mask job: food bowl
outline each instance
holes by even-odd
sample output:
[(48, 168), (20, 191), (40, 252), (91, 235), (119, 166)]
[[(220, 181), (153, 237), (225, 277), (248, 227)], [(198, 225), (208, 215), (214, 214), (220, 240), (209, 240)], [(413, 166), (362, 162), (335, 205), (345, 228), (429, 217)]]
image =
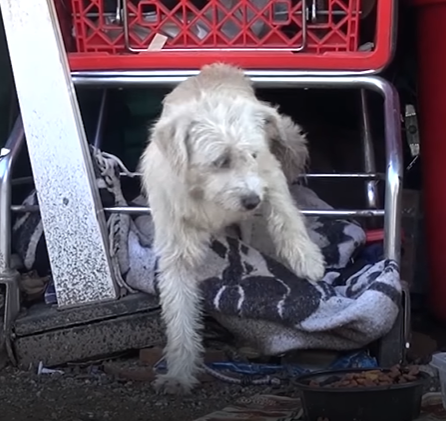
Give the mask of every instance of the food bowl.
[(300, 376), (295, 383), (300, 391), (302, 404), (308, 421), (412, 421), (420, 415), (423, 384), (428, 375), (418, 371), (418, 367), (409, 367), (405, 368), (395, 367), (390, 369), (348, 369), (319, 372)]

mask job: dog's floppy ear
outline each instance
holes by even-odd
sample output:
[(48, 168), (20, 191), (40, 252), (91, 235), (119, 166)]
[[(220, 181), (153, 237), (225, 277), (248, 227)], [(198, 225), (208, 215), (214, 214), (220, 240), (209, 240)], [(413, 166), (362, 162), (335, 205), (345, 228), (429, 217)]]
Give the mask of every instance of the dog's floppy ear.
[(183, 114), (178, 114), (167, 117), (163, 117), (153, 126), (152, 130), (151, 141), (155, 142), (170, 164), (173, 170), (179, 175), (183, 174), (187, 168), (189, 159), (188, 152), (188, 144), (189, 134), (192, 122), (190, 118)]
[(271, 152), (274, 154), (281, 164), (285, 175), (289, 183), (295, 182), (300, 174), (304, 173), (309, 159), (309, 154), (307, 146), (307, 141), (304, 132), (300, 126), (294, 123), (290, 117), (279, 114), (277, 110), (273, 107), (265, 106), (264, 113), (265, 130), (269, 143)]

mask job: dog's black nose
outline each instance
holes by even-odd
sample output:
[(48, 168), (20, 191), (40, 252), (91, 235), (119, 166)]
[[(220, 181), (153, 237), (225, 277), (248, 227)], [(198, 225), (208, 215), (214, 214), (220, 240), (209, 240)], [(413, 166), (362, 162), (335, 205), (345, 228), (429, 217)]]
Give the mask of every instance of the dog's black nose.
[(242, 204), (244, 208), (248, 210), (252, 210), (256, 208), (260, 203), (261, 202), (260, 197), (254, 194), (253, 195), (249, 195), (242, 198)]

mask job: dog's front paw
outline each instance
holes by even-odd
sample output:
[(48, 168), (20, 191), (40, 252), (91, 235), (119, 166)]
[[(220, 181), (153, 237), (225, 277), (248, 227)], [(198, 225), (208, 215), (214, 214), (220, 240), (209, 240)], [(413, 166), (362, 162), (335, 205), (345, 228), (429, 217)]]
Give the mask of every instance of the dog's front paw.
[(158, 375), (156, 379), (153, 383), (153, 385), (157, 393), (163, 394), (176, 395), (186, 395), (190, 394), (193, 388), (198, 384), (198, 380), (194, 378), (186, 380), (187, 379), (180, 379), (172, 377), (167, 374)]
[(310, 241), (300, 248), (299, 253), (296, 253), (297, 257), (297, 261), (294, 262), (293, 269), (298, 276), (309, 281), (314, 282), (320, 281), (324, 277), (325, 271), (325, 259), (319, 247)]

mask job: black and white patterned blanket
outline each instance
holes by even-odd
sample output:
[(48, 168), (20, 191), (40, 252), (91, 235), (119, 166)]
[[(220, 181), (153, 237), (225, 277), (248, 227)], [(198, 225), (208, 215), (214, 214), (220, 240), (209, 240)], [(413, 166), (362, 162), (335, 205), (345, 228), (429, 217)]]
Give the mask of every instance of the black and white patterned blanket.
[[(321, 349), (344, 350), (360, 348), (385, 335), (391, 328), (397, 316), (401, 291), (398, 265), (394, 261), (382, 259), (371, 259), (364, 254), (365, 232), (358, 224), (348, 221), (312, 217), (307, 219), (311, 237), (322, 247), (328, 266), (324, 279), (315, 284), (299, 278), (274, 258), (267, 255), (270, 246), (260, 224), (254, 220), (249, 240), (252, 248), (231, 235), (213, 240), (205, 263), (199, 272), (202, 276), (202, 291), (206, 311), (232, 332), (241, 342), (269, 356), (296, 349)], [(110, 236), (110, 249), (116, 277), (124, 292), (141, 291), (156, 295), (156, 259), (152, 251), (153, 225), (150, 215), (133, 216), (121, 214), (110, 214), (107, 219)], [(41, 275), (49, 270), (43, 231), (39, 214), (26, 214), (17, 219), (13, 229), (13, 241), (15, 252), (21, 257), (26, 270), (37, 269)], [(104, 206), (146, 205), (141, 196), (129, 201), (122, 194), (119, 173), (126, 170), (116, 157), (92, 149), (96, 177)], [(306, 187), (293, 185), (292, 193), (301, 208), (331, 208)], [(26, 200), (26, 204), (38, 204), (34, 191)]]

